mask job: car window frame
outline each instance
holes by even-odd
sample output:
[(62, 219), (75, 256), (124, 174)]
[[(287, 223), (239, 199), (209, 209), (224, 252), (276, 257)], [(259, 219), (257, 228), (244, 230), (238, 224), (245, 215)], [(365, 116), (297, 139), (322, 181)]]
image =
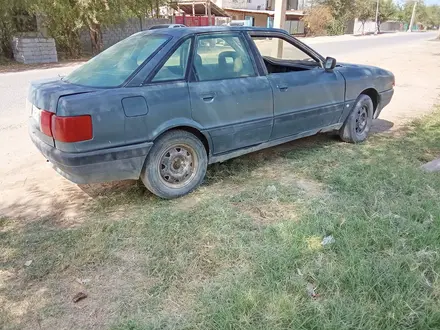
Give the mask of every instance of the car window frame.
[[(108, 87), (110, 86), (98, 86), (92, 87), (80, 84), (74, 83), (64, 80), (64, 75), (61, 80), (72, 85), (83, 87), (93, 88), (96, 89), (101, 90), (120, 88), (129, 87), (132, 82), (145, 66), (172, 40), (172, 35), (167, 34), (163, 33), (158, 33), (157, 36), (164, 36), (168, 38), (148, 57), (119, 85), (115, 86)], [(147, 31), (141, 31), (130, 36), (130, 37), (135, 35), (140, 34)]]
[(298, 40), (290, 36), (283, 33), (277, 32), (251, 31), (247, 31), (252, 46), (258, 55), (259, 63), (267, 76), (269, 74), (265, 65), (263, 57), (253, 39), (253, 37), (258, 38), (258, 37), (273, 38), (277, 38), (281, 39), (304, 52), (306, 54), (319, 63), (319, 67), (324, 70), (324, 64), (325, 60), (324, 57), (305, 44)]
[[(257, 77), (261, 75), (259, 68), (255, 59), (255, 55), (250, 44), (247, 36), (241, 31), (221, 31), (219, 32), (210, 32), (200, 33), (195, 36), (195, 40), (193, 46), (191, 60), (189, 82), (206, 82), (226, 80), (235, 79), (240, 79), (253, 78)], [(193, 60), (195, 56), (199, 39), (204, 38), (209, 38), (211, 35), (214, 39), (217, 35), (219, 38), (224, 37), (238, 37), (243, 44), (244, 48), (247, 52), (252, 64), (254, 71), (254, 75), (245, 77), (235, 77), (216, 79), (204, 80), (202, 81), (198, 80), (194, 67), (194, 62)]]
[[(195, 39), (193, 35), (189, 35), (182, 38), (177, 41), (164, 57), (163, 57), (146, 78), (142, 84), (142, 86), (154, 84), (160, 84), (174, 82), (187, 82), (190, 74), (192, 59), (194, 48), (195, 43)], [(162, 68), (169, 59), (182, 44), (188, 40), (190, 38), (191, 42), (187, 64), (184, 78), (173, 79), (158, 81), (152, 81), (156, 75)]]

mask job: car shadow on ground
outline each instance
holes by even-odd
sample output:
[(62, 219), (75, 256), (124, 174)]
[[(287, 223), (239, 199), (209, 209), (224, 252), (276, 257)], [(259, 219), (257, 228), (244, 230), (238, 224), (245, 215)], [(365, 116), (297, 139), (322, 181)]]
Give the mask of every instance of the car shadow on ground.
[[(310, 148), (321, 149), (329, 144), (338, 143), (342, 143), (336, 132), (331, 132), (320, 134), (296, 140), (273, 147), (252, 153), (220, 163), (213, 164), (208, 167), (206, 177), (202, 186), (208, 186), (221, 182), (236, 181), (236, 172), (250, 172), (269, 165), (276, 162), (277, 159), (283, 158), (286, 153), (294, 151), (295, 149)], [(147, 195), (154, 199), (157, 198), (147, 190), (140, 180), (126, 180), (124, 181), (96, 184), (79, 185), (80, 189), (84, 191), (88, 196), (93, 198), (114, 197), (120, 197), (116, 199), (112, 198), (115, 203), (120, 205), (128, 201), (126, 195), (128, 192), (131, 200), (144, 199)], [(394, 123), (390, 121), (382, 119), (374, 119), (370, 133), (377, 134), (388, 132), (394, 127)]]
[[(341, 141), (335, 133), (325, 133), (293, 141), (274, 147), (255, 152), (220, 163), (213, 164), (208, 167), (205, 179), (201, 187), (210, 189), (212, 186), (219, 185), (214, 189), (221, 189), (221, 185), (230, 185), (236, 186), (242, 180), (246, 180), (241, 176), (246, 173), (250, 173), (271, 165), (284, 158), (284, 155), (297, 149), (308, 148), (320, 149), (330, 144), (337, 143), (341, 143)], [(79, 185), (80, 189), (93, 199), (100, 199), (101, 203), (105, 203), (114, 207), (119, 205), (142, 203), (146, 206), (150, 203), (156, 202), (160, 199), (147, 190), (140, 180), (127, 180), (123, 181), (99, 184), (95, 184)], [(191, 194), (185, 198), (185, 202), (189, 201)]]
[(394, 123), (390, 121), (382, 119), (374, 119), (373, 122), (372, 129), (371, 127), (370, 133), (376, 134), (379, 133), (383, 133), (389, 131), (394, 127)]
[[(153, 206), (162, 200), (148, 191), (140, 180), (125, 180), (113, 182), (77, 185), (69, 182), (62, 190), (49, 194), (36, 185), (29, 188), (27, 196), (12, 204), (0, 206), (0, 217), (16, 219), (26, 223), (41, 220), (45, 221), (48, 225), (62, 228), (79, 226), (95, 213), (106, 214), (110, 217), (117, 217), (133, 208), (141, 206), (147, 208)], [(318, 150), (336, 143), (343, 143), (334, 131), (297, 140), (249, 154), (220, 163), (213, 164), (208, 167), (206, 177), (200, 189), (208, 193), (213, 189), (219, 194), (227, 193), (228, 189), (239, 189), (241, 183), (245, 183), (250, 173), (261, 172), (269, 167), (274, 167), (273, 171), (276, 175), (276, 165), (283, 160), (287, 154), (306, 148)], [(376, 119), (373, 124), (371, 132), (376, 134), (390, 131), (394, 124), (388, 120)], [(196, 192), (177, 200), (177, 204), (194, 203), (193, 199), (198, 199), (202, 193), (196, 190)]]

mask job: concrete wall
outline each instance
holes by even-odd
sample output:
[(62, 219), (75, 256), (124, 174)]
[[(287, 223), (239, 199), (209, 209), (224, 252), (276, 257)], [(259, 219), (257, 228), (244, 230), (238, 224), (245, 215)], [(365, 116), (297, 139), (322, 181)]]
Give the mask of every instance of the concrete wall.
[(58, 62), (57, 52), (56, 49), (55, 42), (53, 38), (34, 37), (14, 37), (12, 42), (14, 58), (16, 61), (27, 64), (36, 63), (43, 63)]
[[(124, 39), (133, 34), (143, 30), (147, 30), (150, 26), (158, 24), (164, 24), (171, 23), (171, 18), (147, 18), (141, 20), (137, 18), (132, 18), (120, 24), (108, 27), (102, 28), (102, 36), (103, 40), (104, 48), (105, 49)], [(92, 47), (89, 32), (88, 30), (82, 30), (80, 36), (82, 51), (90, 53), (92, 51)]]
[[(401, 22), (390, 21), (388, 22), (381, 23), (380, 27), (380, 31), (383, 32), (389, 32), (402, 31), (404, 30), (404, 26)], [(376, 29), (376, 25), (374, 21), (367, 21), (364, 25), (364, 33), (367, 34), (374, 33)], [(353, 34), (357, 35), (362, 34), (362, 22), (361, 22), (356, 19), (354, 23)]]

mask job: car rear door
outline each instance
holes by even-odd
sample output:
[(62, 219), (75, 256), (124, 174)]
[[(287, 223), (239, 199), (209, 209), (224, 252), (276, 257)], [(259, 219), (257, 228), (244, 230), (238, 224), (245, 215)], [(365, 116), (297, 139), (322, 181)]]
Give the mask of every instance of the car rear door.
[[(274, 125), (271, 139), (275, 139), (307, 133), (312, 133), (317, 130), (337, 123), (344, 107), (345, 80), (341, 74), (335, 71), (327, 72), (321, 67), (316, 57), (305, 49), (300, 48), (286, 37), (276, 34), (272, 35), (251, 35), (260, 54), (266, 59), (265, 64), (271, 70), (269, 59), (276, 63), (298, 63), (298, 71), (282, 72), (268, 72), (268, 79), (273, 89), (274, 97)], [(278, 70), (275, 65), (274, 71)]]
[(210, 134), (213, 144), (213, 154), (218, 154), (241, 148), (259, 144), (269, 140), (273, 124), (273, 98), (271, 85), (266, 77), (259, 72), (252, 54), (249, 50), (248, 42), (240, 32), (229, 32), (227, 33), (210, 33), (197, 36), (193, 57), (192, 70), (192, 78), (188, 85), (189, 89), (193, 119), (206, 129)]

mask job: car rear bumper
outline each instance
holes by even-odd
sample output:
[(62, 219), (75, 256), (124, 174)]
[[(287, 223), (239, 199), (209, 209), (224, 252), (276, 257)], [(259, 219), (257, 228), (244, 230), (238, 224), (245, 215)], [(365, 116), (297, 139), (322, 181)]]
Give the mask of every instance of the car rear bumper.
[(133, 179), (138, 179), (144, 163), (145, 159), (153, 144), (152, 142), (93, 151), (80, 153), (71, 153), (63, 152), (41, 141), (34, 133), (30, 132), (31, 139), (38, 149), (46, 158), (57, 172), (71, 181), (80, 184), (114, 181), (118, 180)]
[(394, 93), (394, 89), (392, 89), (379, 93), (380, 98), (378, 107), (374, 114), (374, 119), (378, 118), (383, 108), (390, 103), (391, 100)]

